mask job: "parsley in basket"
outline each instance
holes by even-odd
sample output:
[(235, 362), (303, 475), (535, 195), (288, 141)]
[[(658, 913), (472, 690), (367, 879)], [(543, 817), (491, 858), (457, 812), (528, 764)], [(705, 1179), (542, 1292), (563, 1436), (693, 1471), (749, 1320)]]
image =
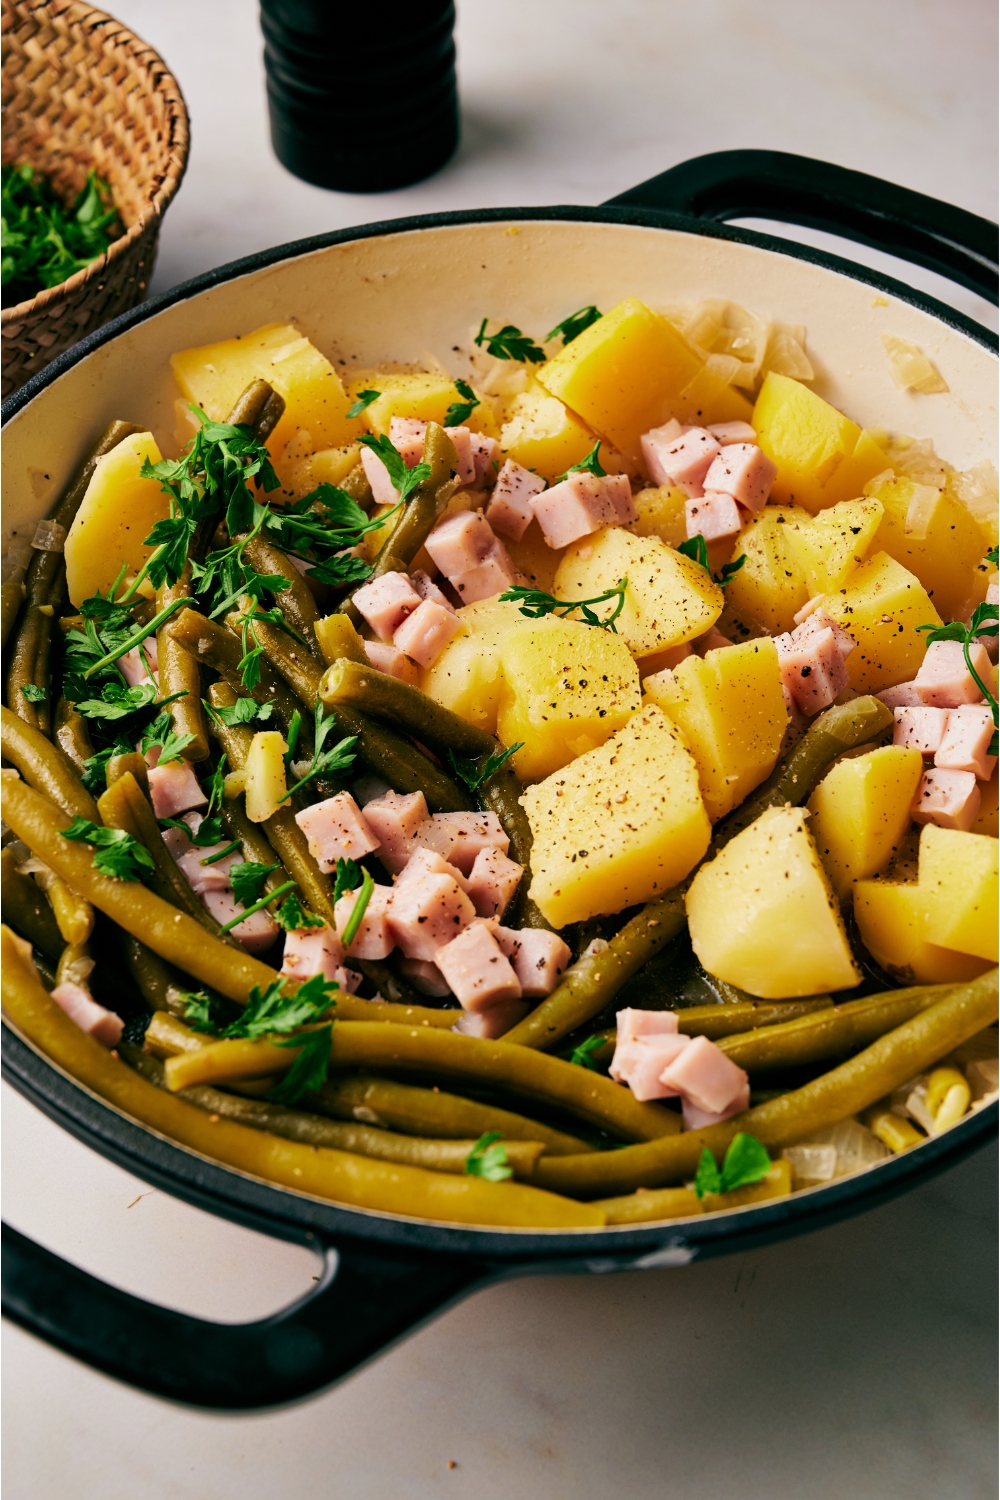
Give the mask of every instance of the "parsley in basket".
[(106, 184), (91, 171), (71, 210), (67, 210), (49, 182), (26, 163), (2, 168), (2, 277), (4, 308), (35, 296), (40, 290), (57, 286), (101, 256), (123, 231)]

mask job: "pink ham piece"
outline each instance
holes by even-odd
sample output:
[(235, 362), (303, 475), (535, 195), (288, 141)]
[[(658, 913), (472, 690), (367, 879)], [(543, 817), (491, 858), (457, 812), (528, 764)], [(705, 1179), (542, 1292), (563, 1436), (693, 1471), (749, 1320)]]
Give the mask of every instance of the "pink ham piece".
[(911, 814), (915, 822), (922, 824), (933, 823), (940, 827), (969, 832), (978, 815), (981, 802), (981, 793), (974, 774), (970, 772), (935, 768), (925, 772), (917, 791)]
[(524, 868), (510, 859), (496, 847), (480, 849), (471, 870), (467, 885), (467, 891), (480, 917), (501, 919), (518, 887)]
[(478, 433), (471, 433), (471, 448), (475, 471), (475, 483), (485, 482), (487, 486), (495, 477), (499, 468), (500, 447), (497, 439)]
[(671, 422), (642, 436), (640, 444), (650, 478), (657, 485), (671, 485), (681, 489), (690, 497), (697, 498), (703, 494), (705, 476), (720, 451), (720, 444), (710, 432), (700, 427), (679, 428), (679, 424)]
[[(372, 892), (357, 932), (347, 952), (349, 956), (363, 960), (379, 960), (388, 957), (394, 947), (394, 940), (389, 927), (389, 917), (393, 900), (393, 892), (388, 886), (376, 885)], [(358, 894), (357, 890), (344, 894), (337, 902), (334, 911), (337, 935), (341, 941), (348, 921), (353, 911)]]
[(500, 540), (494, 537), (489, 554), (484, 561), (468, 572), (457, 575), (449, 580), (464, 604), (477, 603), (503, 592), (516, 582), (517, 572), (509, 555)]
[(496, 538), (485, 516), (478, 512), (457, 512), (445, 516), (436, 524), (426, 541), (426, 549), (436, 567), (451, 581), (474, 570), (489, 558)]
[(399, 962), (399, 969), (401, 973), (419, 993), (435, 998), (446, 998), (450, 993), (449, 985), (434, 962), (403, 958)]
[(121, 1038), (124, 1027), (122, 1019), (96, 1002), (86, 989), (75, 983), (66, 980), (51, 991), (51, 997), (71, 1020), (84, 1032), (109, 1049), (116, 1047)]
[(338, 858), (358, 859), (379, 849), (379, 841), (354, 799), (348, 792), (341, 792), (319, 803), (309, 806), (295, 815), (295, 820), (306, 836), (309, 850), (324, 873), (334, 872)]
[(475, 483), (476, 475), (476, 466), (472, 446), (472, 434), (466, 426), (456, 426), (443, 429), (455, 445), (458, 461), (457, 479), (459, 488)]
[(364, 640), (363, 644), (368, 661), (375, 670), (414, 686), (418, 685), (419, 674), (415, 665), (398, 645), (377, 641)]
[(688, 1038), (689, 1045), (680, 1050), (659, 1076), (661, 1084), (673, 1090), (701, 1110), (716, 1113), (726, 1110), (747, 1086), (748, 1076), (713, 1042), (703, 1036)]
[(613, 1079), (628, 1086), (636, 1099), (642, 1102), (676, 1096), (678, 1090), (663, 1082), (662, 1076), (676, 1057), (690, 1045), (691, 1038), (672, 1032), (640, 1036), (628, 1041), (618, 1041), (609, 1071)]
[(722, 447), (735, 444), (756, 444), (757, 438), (756, 432), (750, 424), (740, 421), (733, 421), (717, 424), (709, 424), (706, 429)]
[(518, 930), (498, 926), (494, 932), (497, 943), (511, 962), (526, 999), (545, 998), (555, 989), (572, 956), (570, 948), (558, 934), (543, 929), (529, 928)]
[(369, 446), (362, 446), (361, 451), (361, 462), (369, 482), (376, 505), (395, 505), (400, 496), (393, 485), (387, 469), (381, 458)]
[(415, 467), (422, 457), (427, 426), (427, 422), (417, 419), (394, 416), (390, 419), (389, 437), (408, 468)]
[(162, 766), (158, 765), (149, 769), (148, 774), (153, 811), (158, 820), (178, 817), (181, 813), (197, 807), (207, 805), (208, 800), (200, 786), (191, 764), (183, 759), (173, 760)]
[(492, 1040), (502, 1037), (525, 1017), (530, 1010), (530, 1006), (522, 1001), (515, 999), (499, 1003), (481, 1012), (468, 1012), (461, 1017), (452, 1028), (453, 1032), (485, 1040)]
[[(223, 890), (231, 886), (230, 871), (233, 864), (243, 862), (243, 853), (238, 850), (207, 866), (201, 862), (227, 846), (224, 842), (208, 847), (200, 847), (185, 841), (187, 846), (178, 853), (174, 853), (174, 845), (167, 845), (178, 867), (195, 894), (202, 896), (209, 890)], [(184, 836), (179, 829), (170, 829), (163, 834), (166, 843), (167, 833), (178, 835), (181, 840)]]
[(411, 883), (422, 875), (445, 875), (453, 879), (462, 891), (468, 894), (468, 882), (465, 875), (438, 853), (424, 846), (419, 846), (414, 848), (403, 870), (397, 877), (395, 883), (397, 888), (407, 883)]
[[(255, 955), (267, 951), (277, 938), (280, 929), (265, 909), (260, 909), (231, 929), (232, 935), (248, 953)], [(203, 892), (201, 898), (210, 914), (221, 926), (231, 921), (244, 909), (236, 901), (232, 888), (228, 886), (223, 889), (210, 889)]]
[[(939, 641), (930, 645), (913, 682), (914, 687), (926, 705), (944, 708), (955, 708), (965, 704), (974, 704), (982, 701), (983, 694), (965, 664), (962, 642), (956, 641)], [(995, 674), (986, 649), (977, 641), (970, 646), (970, 658), (980, 678), (992, 691), (996, 690)]]
[(923, 700), (912, 683), (904, 683), (882, 691), (875, 696), (888, 707), (893, 710), (906, 707), (923, 707)]
[(616, 1019), (617, 1043), (631, 1042), (641, 1037), (678, 1034), (679, 1029), (679, 1019), (675, 1012), (668, 1011), (655, 1011), (632, 1008), (624, 1008), (618, 1012)]
[(388, 572), (354, 592), (353, 601), (363, 616), (381, 641), (392, 644), (394, 633), (407, 617), (419, 607), (421, 599), (414, 589), (408, 576), (400, 572)]
[(393, 890), (391, 903), (387, 916), (387, 926), (393, 942), (400, 947), (405, 957), (439, 962), (438, 951), (459, 935), (475, 919), (475, 907), (454, 878), (445, 874), (420, 873), (412, 879), (399, 882)]
[(848, 685), (849, 678), (845, 662), (856, 644), (853, 637), (835, 622), (822, 610), (816, 610), (790, 633), (774, 637), (784, 686), (798, 711), (806, 715), (812, 715), (829, 706)]
[(443, 592), (423, 570), (417, 569), (410, 574), (411, 582), (414, 590), (424, 602), (429, 600), (453, 612), (454, 608)]
[(738, 505), (729, 495), (716, 493), (690, 498), (684, 503), (688, 538), (701, 534), (707, 543), (720, 540), (737, 535), (741, 531), (742, 519)]
[(448, 644), (466, 628), (453, 609), (425, 598), (397, 629), (392, 644), (424, 669), (430, 668)]
[(900, 707), (894, 709), (893, 746), (918, 749), (926, 757), (935, 757), (944, 737), (950, 712), (946, 709), (921, 706), (915, 707)]
[(568, 474), (561, 482), (530, 498), (529, 505), (540, 526), (547, 545), (554, 549), (560, 549), (608, 525), (620, 524), (620, 498), (618, 486), (610, 494), (604, 479), (585, 471)]
[(741, 1113), (749, 1107), (750, 1097), (749, 1080), (728, 1106), (720, 1112), (713, 1112), (702, 1109), (687, 1098), (682, 1098), (682, 1114), (685, 1131), (702, 1129), (715, 1124), (721, 1123), (737, 1114)]
[(755, 443), (744, 441), (727, 444), (714, 459), (703, 480), (705, 493), (718, 492), (728, 495), (746, 510), (756, 515), (766, 503), (778, 469)]
[(335, 982), (343, 961), (343, 948), (335, 932), (325, 922), (322, 927), (294, 929), (286, 933), (281, 974), (304, 980), (318, 975)]
[(622, 525), (629, 525), (638, 519), (638, 513), (635, 507), (630, 481), (625, 473), (607, 474), (603, 479), (605, 494), (615, 511), (618, 523)]
[(476, 922), (470, 925), (457, 937), (439, 949), (434, 961), (463, 1008), (469, 1011), (482, 1012), (501, 1002), (521, 998), (521, 987), (514, 970), (486, 924)]
[(416, 835), (416, 842), (438, 853), (465, 875), (469, 875), (480, 851), (486, 848), (494, 848), (507, 855), (510, 842), (496, 814), (488, 812), (435, 813), (421, 826)]
[(994, 729), (991, 710), (985, 705), (969, 705), (948, 711), (945, 731), (934, 756), (934, 767), (951, 770), (972, 772), (979, 780), (990, 780), (997, 763), (997, 757), (988, 753)]
[(418, 831), (429, 819), (424, 793), (398, 794), (390, 789), (381, 796), (365, 803), (364, 817), (375, 837), (379, 840), (378, 857), (390, 874), (396, 875), (404, 868), (413, 850), (415, 837)]
[(529, 500), (545, 491), (546, 479), (508, 458), (500, 470), (486, 512), (486, 518), (494, 532), (516, 541), (520, 541), (531, 522), (534, 514)]
[[(118, 659), (117, 664), (129, 686), (136, 686), (154, 679), (158, 669), (157, 643), (155, 635), (150, 635), (141, 645), (134, 648)], [(148, 671), (143, 655), (149, 663)]]

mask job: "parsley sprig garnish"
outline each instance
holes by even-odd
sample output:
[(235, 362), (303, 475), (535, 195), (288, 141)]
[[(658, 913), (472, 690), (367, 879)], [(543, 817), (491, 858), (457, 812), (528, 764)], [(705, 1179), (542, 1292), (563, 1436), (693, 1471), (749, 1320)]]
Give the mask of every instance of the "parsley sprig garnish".
[(351, 912), (341, 936), (341, 942), (345, 953), (347, 953), (360, 927), (375, 887), (375, 882), (369, 871), (365, 868), (362, 873), (362, 883)]
[(593, 1035), (587, 1038), (574, 1048), (570, 1055), (569, 1060), (572, 1064), (581, 1066), (593, 1071), (597, 1071), (597, 1066), (593, 1058), (592, 1054), (605, 1045), (605, 1039), (598, 1035)]
[(268, 1093), (268, 1099), (276, 1104), (295, 1105), (304, 1094), (321, 1088), (326, 1080), (332, 1048), (332, 1022), (276, 1044), (281, 1047), (299, 1047), (299, 1052), (291, 1068), (281, 1081)]
[[(529, 618), (537, 619), (549, 614), (564, 618), (577, 610), (581, 610), (585, 624), (617, 632), (615, 623), (624, 608), (628, 580), (626, 576), (614, 587), (597, 596), (585, 600), (573, 601), (560, 600), (544, 591), (524, 586), (515, 586), (500, 595), (500, 601), (517, 602), (520, 606), (520, 612)], [(595, 612), (592, 606), (604, 603), (617, 598), (617, 604), (610, 614), (601, 619)]]
[(261, 704), (251, 697), (239, 697), (232, 706), (225, 705), (213, 706), (206, 700), (202, 700), (203, 706), (211, 717), (225, 727), (231, 727), (252, 722), (256, 719), (265, 722), (273, 715), (273, 704), (269, 702)]
[(466, 422), (475, 408), (480, 405), (479, 399), (470, 385), (462, 379), (456, 379), (454, 385), (459, 395), (463, 398), (461, 402), (450, 404), (446, 411), (444, 421), (445, 426), (459, 426)]
[(700, 532), (679, 544), (676, 550), (697, 563), (706, 570), (720, 587), (725, 588), (731, 580), (741, 569), (747, 561), (747, 554), (742, 554), (737, 560), (723, 565), (720, 574), (711, 574), (706, 539)]
[(477, 346), (483, 347), (484, 343), (488, 353), (495, 358), (520, 362), (543, 363), (546, 358), (545, 352), (529, 337), (525, 335), (514, 325), (506, 324), (496, 333), (486, 334), (488, 319), (484, 317), (474, 341)]
[(377, 435), (365, 434), (358, 440), (362, 445), (368, 447), (381, 459), (387, 470), (392, 484), (402, 502), (431, 475), (430, 464), (422, 461), (410, 468), (388, 436), (384, 434)]
[(55, 287), (97, 259), (123, 231), (107, 185), (92, 169), (71, 210), (67, 210), (49, 182), (26, 163), (2, 167), (2, 263), (3, 307), (7, 307), (35, 295), (40, 289)]
[[(221, 1032), (221, 1037), (251, 1039), (295, 1033), (275, 1045), (300, 1049), (290, 1071), (267, 1096), (275, 1103), (296, 1103), (304, 1092), (321, 1087), (326, 1077), (332, 1042), (332, 1023), (314, 1026), (336, 1003), (337, 983), (314, 976), (289, 993), (284, 979), (279, 978), (262, 990), (257, 985), (251, 990), (247, 1005), (240, 1017)], [(196, 1030), (215, 1030), (213, 1003), (203, 991), (187, 996), (186, 1017)], [(312, 1026), (311, 1031), (299, 1032), (301, 1026)]]
[(460, 759), (449, 748), (447, 755), (450, 766), (458, 778), (471, 792), (475, 793), (498, 772), (510, 757), (523, 747), (523, 742), (517, 742), (503, 750), (489, 755), (482, 765), (478, 759)]
[(77, 815), (70, 826), (62, 831), (62, 838), (88, 843), (94, 851), (93, 864), (97, 873), (119, 880), (136, 881), (155, 868), (153, 859), (148, 850), (132, 836), (123, 830), (99, 826)]
[(315, 748), (312, 760), (302, 777), (282, 795), (278, 802), (285, 801), (317, 776), (332, 775), (350, 768), (354, 761), (353, 748), (357, 741), (357, 736), (347, 736), (328, 750), (323, 749), (324, 742), (337, 722), (333, 710), (327, 711), (321, 700), (317, 700), (315, 718), (314, 741)]
[(244, 861), (231, 866), (229, 876), (236, 901), (243, 907), (248, 907), (259, 900), (268, 876), (280, 867), (280, 863), (267, 865), (254, 861)]
[(566, 479), (570, 474), (578, 472), (587, 472), (599, 478), (606, 477), (606, 471), (599, 462), (599, 452), (602, 440), (598, 440), (586, 456), (577, 463), (569, 467), (555, 482), (559, 483)]
[(152, 722), (143, 733), (139, 748), (143, 754), (154, 748), (159, 747), (160, 753), (156, 765), (165, 765), (180, 758), (184, 749), (193, 742), (195, 737), (193, 733), (178, 734), (174, 732), (171, 716), (164, 709)]
[(557, 324), (545, 337), (545, 342), (550, 342), (561, 335), (564, 347), (573, 341), (589, 327), (603, 316), (595, 306), (591, 305), (580, 309)]
[(512, 1178), (513, 1172), (508, 1163), (506, 1149), (502, 1142), (501, 1131), (485, 1132), (476, 1142), (467, 1156), (464, 1169), (466, 1174), (481, 1177), (492, 1182), (499, 1182)]
[(759, 1182), (766, 1176), (772, 1164), (765, 1148), (757, 1138), (745, 1133), (738, 1133), (727, 1148), (720, 1171), (710, 1150), (706, 1147), (702, 1152), (694, 1182), (694, 1188), (699, 1200), (707, 1193), (724, 1193)]
[(337, 860), (335, 872), (333, 899), (335, 905), (342, 895), (355, 889), (362, 883), (362, 867), (350, 858), (342, 857)]
[(292, 891), (275, 914), (275, 919), (285, 932), (323, 927), (325, 923), (323, 918), (316, 916), (306, 910), (296, 894)]
[(381, 392), (373, 390), (364, 390), (358, 393), (355, 400), (348, 410), (347, 419), (356, 419), (376, 400), (381, 396)]
[(25, 700), (31, 703), (45, 702), (47, 696), (45, 689), (30, 683), (21, 686), (20, 691)]
[(947, 641), (957, 641), (961, 643), (966, 667), (989, 706), (993, 720), (994, 730), (988, 753), (996, 756), (1000, 751), (1000, 735), (998, 731), (998, 702), (992, 691), (980, 676), (972, 661), (970, 648), (979, 636), (998, 636), (998, 608), (996, 604), (981, 603), (974, 610), (968, 625), (961, 622), (953, 622), (943, 625), (924, 624), (916, 627), (919, 632), (926, 632), (927, 645)]

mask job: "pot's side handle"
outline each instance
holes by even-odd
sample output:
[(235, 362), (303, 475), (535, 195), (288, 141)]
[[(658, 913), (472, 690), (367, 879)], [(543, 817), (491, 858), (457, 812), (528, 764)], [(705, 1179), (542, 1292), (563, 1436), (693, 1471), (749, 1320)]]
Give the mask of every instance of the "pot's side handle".
[(398, 1259), (381, 1249), (353, 1246), (338, 1252), (328, 1249), (315, 1290), (270, 1318), (246, 1324), (215, 1323), (149, 1303), (93, 1277), (3, 1224), (3, 1315), (102, 1372), (156, 1395), (199, 1407), (237, 1411), (268, 1407), (302, 1398), (341, 1378), (448, 1303), (490, 1279), (474, 1264), (412, 1254)]
[(759, 150), (734, 150), (695, 157), (609, 200), (609, 204), (668, 210), (715, 221), (754, 217), (799, 224), (841, 235), (932, 270), (996, 303), (998, 299), (997, 249), (998, 226), (965, 210), (859, 172), (793, 154)]

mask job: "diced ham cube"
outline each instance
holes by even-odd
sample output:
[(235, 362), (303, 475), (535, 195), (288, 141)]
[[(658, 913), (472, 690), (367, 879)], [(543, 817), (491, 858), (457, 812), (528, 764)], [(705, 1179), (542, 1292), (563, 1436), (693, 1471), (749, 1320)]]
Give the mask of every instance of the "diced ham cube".
[(390, 420), (389, 438), (409, 469), (415, 466), (422, 458), (427, 426), (427, 422), (418, 419), (393, 416)]
[(682, 1114), (685, 1131), (703, 1129), (722, 1122), (749, 1108), (750, 1094), (749, 1080), (726, 1108), (718, 1112), (706, 1111), (686, 1098), (682, 1098)]
[(378, 857), (390, 874), (398, 874), (405, 866), (413, 849), (415, 836), (422, 825), (427, 822), (429, 816), (424, 793), (420, 791), (402, 795), (388, 789), (383, 795), (365, 803), (364, 816), (375, 837), (379, 840)]
[[(938, 641), (928, 647), (913, 684), (925, 704), (938, 707), (950, 708), (981, 702), (983, 694), (966, 666), (961, 641)], [(970, 646), (970, 658), (981, 680), (994, 692), (996, 687), (994, 671), (987, 652), (981, 644), (977, 642)]]
[(304, 980), (320, 974), (326, 980), (335, 980), (343, 962), (343, 950), (339, 939), (334, 931), (325, 922), (322, 927), (294, 929), (286, 933), (281, 974)]
[(480, 851), (485, 848), (495, 848), (504, 854), (508, 853), (510, 842), (496, 814), (490, 812), (434, 813), (420, 828), (415, 836), (416, 842), (440, 854), (465, 875), (469, 875)]
[(486, 924), (473, 922), (457, 937), (440, 948), (435, 956), (435, 963), (463, 1008), (470, 1011), (481, 1012), (501, 1002), (521, 998), (521, 987), (514, 970)]
[(706, 493), (702, 496), (690, 498), (684, 503), (688, 538), (701, 534), (707, 543), (738, 535), (741, 529), (742, 519), (738, 505), (730, 496), (718, 493)]
[(177, 817), (181, 813), (193, 808), (206, 805), (208, 800), (201, 788), (191, 764), (183, 759), (173, 760), (162, 766), (158, 765), (149, 769), (148, 775), (153, 812), (158, 820)]
[(757, 440), (757, 433), (750, 424), (740, 421), (732, 421), (715, 424), (709, 424), (706, 429), (716, 440), (723, 447), (734, 444), (755, 444)]
[(136, 686), (155, 679), (158, 668), (157, 644), (155, 635), (150, 635), (141, 645), (134, 648), (118, 659), (117, 664), (129, 686)]
[(663, 1082), (662, 1075), (674, 1059), (691, 1044), (691, 1038), (675, 1033), (642, 1036), (626, 1042), (618, 1042), (609, 1070), (612, 1079), (628, 1086), (640, 1102), (676, 1096), (678, 1090)]
[(519, 542), (533, 518), (534, 513), (529, 502), (546, 489), (546, 481), (542, 477), (508, 458), (499, 472), (486, 513), (486, 518), (494, 532)]
[[(346, 953), (351, 957), (363, 960), (378, 960), (386, 958), (392, 952), (394, 941), (389, 925), (389, 915), (392, 907), (393, 891), (387, 886), (375, 885), (357, 932)], [(342, 940), (344, 931), (353, 910), (360, 890), (345, 893), (337, 902), (334, 911), (337, 935)]]
[(774, 637), (783, 681), (797, 709), (803, 714), (812, 715), (829, 706), (849, 682), (847, 668), (832, 629), (820, 629), (801, 636), (797, 633), (805, 627), (798, 627), (794, 633)]
[(703, 480), (704, 492), (719, 492), (729, 495), (749, 512), (757, 514), (766, 503), (777, 472), (777, 466), (753, 442), (737, 442), (726, 445), (714, 459)]
[(369, 482), (376, 505), (395, 505), (400, 497), (393, 485), (388, 470), (380, 457), (369, 446), (362, 446), (361, 451), (361, 462)]
[(475, 471), (475, 483), (484, 482), (487, 486), (495, 479), (499, 467), (500, 447), (497, 439), (478, 433), (471, 433), (471, 448)]
[(933, 823), (940, 827), (965, 831), (970, 830), (978, 815), (981, 802), (981, 792), (972, 772), (934, 768), (925, 772), (918, 788), (911, 815), (918, 824)]
[(329, 798), (303, 809), (295, 815), (295, 820), (306, 836), (309, 850), (324, 873), (334, 872), (338, 858), (358, 859), (379, 849), (379, 840), (352, 796), (346, 792), (340, 792)]
[(121, 1039), (124, 1024), (121, 1018), (96, 1002), (86, 989), (72, 981), (64, 981), (51, 991), (51, 997), (79, 1028), (109, 1049), (114, 1048)]
[(561, 548), (608, 525), (620, 524), (618, 502), (610, 497), (604, 479), (585, 471), (568, 474), (561, 482), (529, 499), (530, 508), (538, 521), (547, 545), (552, 548)]
[(484, 848), (478, 853), (469, 876), (467, 890), (479, 916), (502, 918), (519, 885), (523, 870), (521, 865), (511, 860), (495, 848)]
[(363, 644), (367, 658), (374, 669), (396, 679), (414, 686), (418, 685), (419, 675), (416, 665), (398, 645), (381, 641), (372, 641), (364, 640)]
[(399, 962), (399, 969), (402, 974), (419, 993), (435, 998), (444, 998), (450, 994), (450, 987), (434, 962), (403, 958)]
[(487, 559), (469, 571), (449, 579), (464, 604), (471, 604), (493, 597), (509, 588), (516, 581), (516, 570), (500, 539), (494, 538)]
[(422, 600), (415, 591), (408, 576), (400, 572), (389, 572), (356, 590), (352, 600), (381, 641), (391, 643), (395, 631), (408, 615), (417, 609)]
[(617, 1033), (617, 1042), (624, 1043), (642, 1037), (677, 1034), (679, 1030), (679, 1019), (675, 1012), (646, 1010), (634, 1008), (624, 1008), (618, 1012), (616, 1019)]
[(911, 682), (901, 684), (885, 690), (875, 695), (887, 707), (894, 710), (898, 708), (919, 707), (923, 706), (923, 700)]
[(950, 710), (945, 709), (922, 706), (894, 708), (894, 722), (893, 742), (895, 746), (918, 749), (926, 757), (935, 757), (944, 737)]
[(187, 834), (184, 830), (172, 827), (162, 831), (163, 841), (174, 861), (179, 862), (182, 856), (190, 851), (193, 847)]
[(642, 436), (640, 443), (649, 475), (655, 485), (671, 485), (681, 489), (690, 497), (700, 497), (703, 492), (705, 476), (720, 451), (720, 444), (710, 432), (700, 427), (690, 427), (677, 432), (672, 422), (663, 427), (654, 429)]
[(454, 878), (446, 874), (424, 874), (396, 885), (387, 921), (391, 936), (406, 957), (439, 962), (438, 951), (464, 930), (475, 919), (475, 907)]
[(660, 1083), (673, 1089), (700, 1109), (716, 1113), (723, 1111), (742, 1093), (748, 1082), (747, 1073), (738, 1067), (715, 1043), (703, 1036), (690, 1038), (690, 1044), (677, 1054), (660, 1075)]
[(450, 580), (472, 571), (488, 559), (495, 540), (493, 531), (484, 515), (475, 511), (446, 514), (435, 526), (427, 538), (426, 549), (436, 567)]
[(570, 948), (558, 934), (544, 929), (528, 928), (518, 930), (497, 926), (494, 935), (500, 948), (510, 960), (522, 988), (522, 994), (527, 999), (544, 998), (555, 989), (572, 956)]
[(453, 609), (425, 598), (414, 611), (397, 629), (393, 638), (393, 645), (403, 652), (420, 666), (426, 669), (432, 666), (446, 646), (466, 628)]
[(468, 881), (465, 875), (439, 853), (425, 846), (418, 846), (413, 848), (407, 863), (396, 879), (395, 884), (397, 888), (426, 874), (445, 875), (453, 879), (464, 893), (468, 893)]
[(615, 511), (618, 523), (622, 525), (629, 525), (637, 520), (638, 514), (634, 503), (630, 481), (625, 473), (609, 474), (604, 477), (603, 482), (606, 497)]
[(466, 426), (445, 427), (444, 430), (454, 443), (458, 457), (457, 479), (459, 487), (467, 486), (476, 480), (476, 467), (472, 447), (472, 434)]
[(452, 1028), (454, 1032), (486, 1040), (492, 1040), (503, 1036), (524, 1018), (530, 1010), (530, 1006), (520, 1000), (514, 999), (499, 1003), (481, 1012), (468, 1012), (461, 1017)]
[(410, 574), (411, 582), (414, 590), (423, 601), (429, 600), (445, 608), (454, 612), (453, 606), (442, 591), (423, 570), (417, 569)]
[(363, 981), (364, 976), (360, 972), (344, 967), (338, 967), (334, 977), (336, 982), (341, 990), (348, 994), (355, 994)]
[(792, 633), (793, 639), (800, 642), (805, 641), (827, 630), (832, 631), (839, 651), (845, 661), (858, 645), (856, 639), (823, 609), (818, 607), (810, 611), (809, 615), (798, 624)]
[[(267, 951), (277, 938), (280, 929), (266, 909), (260, 909), (231, 929), (232, 935), (248, 953), (255, 955)], [(202, 899), (211, 916), (221, 924), (230, 923), (244, 908), (237, 903), (232, 887), (221, 889), (208, 890), (203, 893)]]
[(934, 763), (937, 768), (971, 772), (980, 780), (989, 780), (997, 764), (997, 757), (988, 753), (994, 729), (991, 710), (985, 705), (970, 705), (948, 711), (945, 731), (935, 754)]
[[(186, 847), (173, 856), (179, 869), (195, 893), (202, 897), (207, 890), (221, 890), (230, 886), (230, 870), (233, 864), (242, 862), (243, 854), (238, 850), (220, 860), (207, 865), (201, 862), (227, 846), (224, 842), (208, 847), (192, 845), (178, 829), (169, 829), (164, 834), (165, 842), (167, 833), (178, 835), (180, 839), (185, 839)], [(168, 846), (173, 854), (176, 844)]]

